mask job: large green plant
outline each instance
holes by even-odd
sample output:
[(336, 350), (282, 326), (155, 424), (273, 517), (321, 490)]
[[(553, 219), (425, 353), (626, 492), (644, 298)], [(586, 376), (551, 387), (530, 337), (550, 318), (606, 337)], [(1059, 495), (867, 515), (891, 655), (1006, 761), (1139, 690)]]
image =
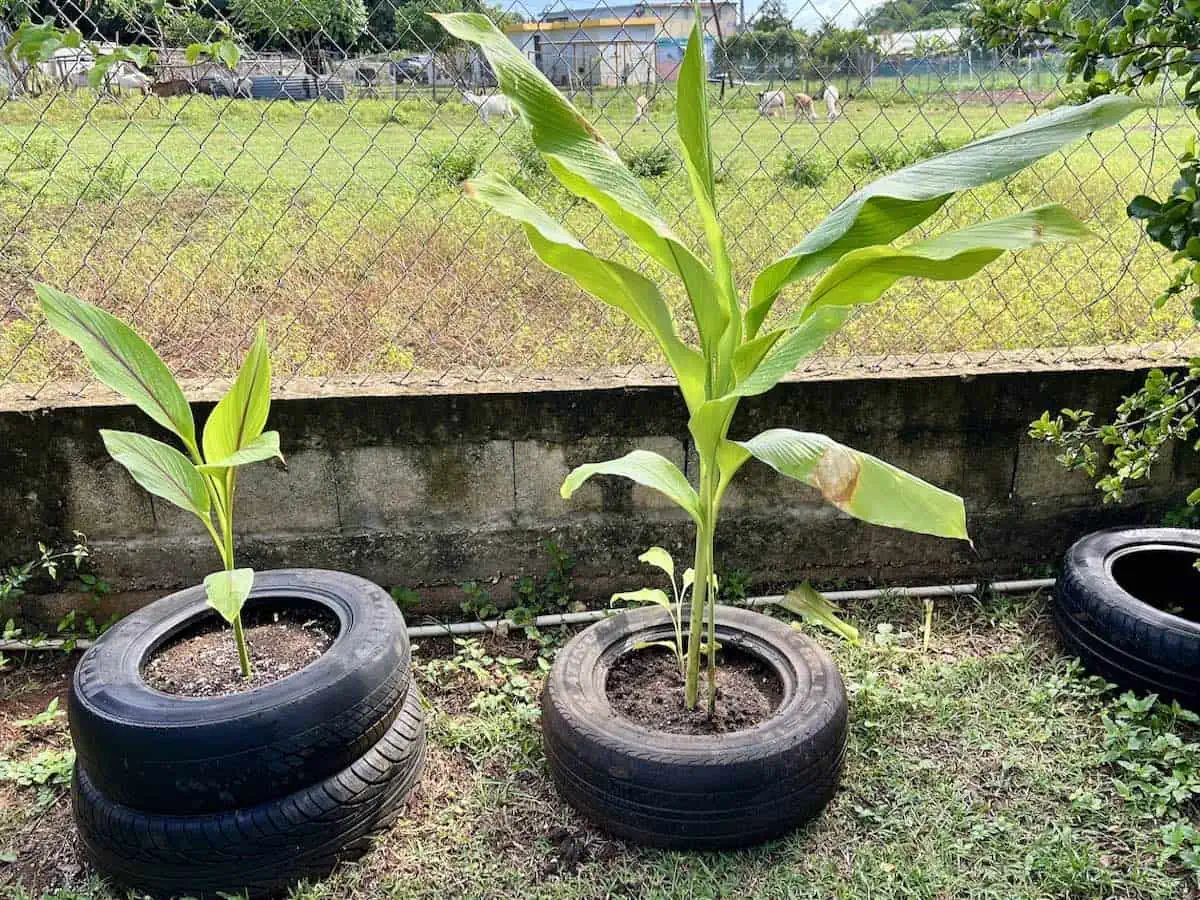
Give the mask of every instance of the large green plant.
[(209, 416), (199, 442), (192, 411), (176, 379), (151, 346), (123, 322), (106, 312), (41, 283), (35, 287), (49, 325), (79, 346), (97, 378), (178, 438), (187, 454), (156, 439), (128, 431), (100, 430), (109, 454), (147, 491), (195, 515), (204, 525), (216, 547), (225, 568), (204, 578), (207, 602), (232, 626), (243, 677), (251, 674), (250, 659), (240, 612), (253, 587), (254, 570), (235, 567), (233, 540), (234, 497), (238, 467), (281, 456), (278, 432), (264, 431), (270, 407), (270, 359), (264, 329), (260, 329), (234, 383)]
[[(625, 265), (593, 254), (551, 217), (499, 176), (485, 175), (465, 184), (469, 195), (521, 224), (537, 256), (653, 336), (674, 370), (690, 415), (689, 426), (699, 460), (698, 489), (669, 459), (638, 449), (619, 459), (581, 466), (568, 475), (560, 493), (567, 499), (593, 475), (620, 475), (667, 495), (696, 523), (694, 578), (688, 625), (685, 700), (690, 709), (697, 703), (703, 628), (707, 622), (707, 646), (714, 646), (713, 536), (723, 496), (740, 467), (752, 457), (814, 488), (843, 512), (871, 523), (952, 538), (968, 539), (962, 499), (877, 459), (818, 434), (775, 428), (744, 441), (729, 438), (728, 429), (740, 399), (767, 392), (841, 325), (856, 306), (873, 302), (902, 276), (952, 280), (968, 277), (1005, 252), (1048, 242), (1079, 240), (1089, 233), (1064, 207), (1051, 205), (895, 247), (890, 244), (930, 217), (957, 191), (1004, 178), (1098, 128), (1113, 124), (1139, 105), (1129, 98), (1107, 97), (1083, 107), (1066, 108), (889, 175), (849, 197), (798, 245), (759, 273), (745, 302), (739, 295), (718, 216), (700, 25), (694, 26), (679, 75), (677, 101), (678, 133), (711, 260), (705, 262), (677, 235), (606, 140), (484, 16), (453, 13), (436, 17), (451, 34), (481, 47), (503, 90), (520, 112), (551, 171), (568, 190), (598, 207), (630, 240), (684, 284), (691, 306), (699, 346), (681, 340), (665, 299), (653, 281)], [(805, 303), (770, 320), (779, 293), (796, 281), (823, 273)], [(711, 709), (715, 689), (714, 654), (708, 653), (708, 700)]]

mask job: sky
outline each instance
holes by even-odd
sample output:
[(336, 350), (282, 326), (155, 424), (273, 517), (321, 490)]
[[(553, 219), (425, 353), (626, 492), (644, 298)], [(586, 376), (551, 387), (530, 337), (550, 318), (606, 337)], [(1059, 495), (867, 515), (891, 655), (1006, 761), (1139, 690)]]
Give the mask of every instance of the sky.
[[(863, 13), (879, 4), (883, 0), (789, 0), (787, 5), (793, 16), (794, 27), (810, 32), (816, 30), (827, 20), (841, 27), (851, 27), (857, 22)], [(749, 20), (760, 4), (755, 0), (746, 0), (746, 15)]]

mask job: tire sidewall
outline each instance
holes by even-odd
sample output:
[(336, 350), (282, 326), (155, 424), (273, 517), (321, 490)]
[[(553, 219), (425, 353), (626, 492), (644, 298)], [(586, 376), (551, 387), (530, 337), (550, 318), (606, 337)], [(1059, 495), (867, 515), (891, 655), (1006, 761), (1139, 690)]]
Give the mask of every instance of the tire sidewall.
[(1149, 629), (1171, 632), (1200, 642), (1200, 623), (1163, 611), (1141, 600), (1121, 586), (1112, 575), (1112, 566), (1115, 559), (1143, 547), (1148, 548), (1169, 547), (1195, 552), (1200, 558), (1200, 531), (1171, 528), (1110, 528), (1089, 534), (1074, 543), (1067, 552), (1065, 564), (1072, 586), (1071, 591), (1057, 590), (1056, 595), (1059, 616), (1083, 613), (1075, 605), (1081, 601), (1086, 605), (1099, 605), (1119, 608), (1121, 612)]
[[(70, 728), (80, 762), (99, 789), (124, 802), (131, 802), (130, 792), (145, 791), (144, 809), (170, 809), (177, 800), (153, 794), (177, 791), (182, 796), (200, 796), (206, 791), (222, 789), (213, 768), (240, 759), (261, 760), (282, 746), (295, 753), (307, 734), (317, 732), (371, 692), (387, 690), (392, 718), (407, 692), (411, 676), (409, 642), (401, 613), (388, 595), (372, 582), (343, 573), (306, 569), (257, 572), (250, 599), (284, 598), (319, 603), (339, 619), (339, 631), (332, 645), (317, 659), (288, 677), (241, 693), (203, 699), (172, 695), (151, 688), (140, 675), (143, 664), (155, 650), (202, 617), (211, 615), (202, 586), (186, 589), (148, 605), (112, 626), (84, 655), (76, 669), (69, 698)], [(311, 782), (341, 768), (349, 759), (310, 760), (314, 770), (298, 780)], [(143, 789), (138, 783), (139, 766), (152, 773)], [(264, 792), (266, 785), (247, 785), (246, 790)], [(362, 722), (364, 730), (378, 726)]]
[[(594, 768), (611, 770), (614, 781), (653, 791), (705, 792), (719, 804), (721, 795), (762, 789), (772, 774), (784, 779), (795, 765), (797, 754), (819, 757), (843, 748), (848, 715), (844, 684), (831, 659), (815, 642), (780, 621), (748, 610), (718, 606), (717, 636), (720, 643), (752, 654), (770, 666), (783, 683), (784, 697), (770, 718), (748, 729), (717, 735), (674, 734), (642, 727), (618, 714), (608, 701), (604, 684), (613, 662), (649, 635), (671, 627), (667, 611), (655, 608), (625, 612), (595, 624), (571, 640), (556, 657), (543, 696), (544, 729), (570, 742), (572, 752), (585, 758)], [(653, 776), (642, 785), (639, 781), (639, 761), (652, 761)], [(623, 757), (631, 762), (627, 767), (618, 763)]]

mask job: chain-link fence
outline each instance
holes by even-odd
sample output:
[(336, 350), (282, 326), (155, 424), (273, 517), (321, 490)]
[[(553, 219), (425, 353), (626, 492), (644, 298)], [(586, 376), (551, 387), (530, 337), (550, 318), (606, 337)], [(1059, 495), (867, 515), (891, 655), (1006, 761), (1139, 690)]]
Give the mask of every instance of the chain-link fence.
[[(47, 330), (35, 306), (31, 281), (44, 281), (99, 303), (137, 325), (179, 374), (206, 379), (229, 373), (259, 321), (267, 321), (280, 384), (388, 375), (395, 382), (540, 378), (555, 373), (630, 373), (658, 361), (638, 331), (537, 263), (518, 228), (470, 203), (456, 185), (482, 168), (501, 170), (594, 248), (652, 272), (683, 311), (679, 290), (629, 248), (602, 216), (555, 184), (520, 121), (481, 101), (495, 90), (487, 64), (441, 32), (428, 11), (464, 8), (464, 0), (98, 0), (89, 3), (0, 1), (2, 39), (27, 18), (77, 28), (81, 36), (29, 67), (10, 51), (0, 71), (0, 391), (49, 399), (83, 380), (79, 357)], [(1006, 55), (978, 49), (945, 0), (752, 5), (706, 3), (719, 201), (743, 290), (759, 268), (791, 247), (849, 193), (883, 173), (1015, 123), (1069, 98), (1053, 47), (1026, 47)], [(964, 284), (903, 281), (880, 303), (863, 311), (808, 367), (938, 365), (963, 359), (1055, 362), (1099, 355), (1181, 354), (1193, 330), (1185, 309), (1152, 305), (1168, 278), (1169, 262), (1123, 212), (1131, 195), (1163, 189), (1173, 177), (1173, 137), (1191, 128), (1168, 81), (1152, 109), (1008, 180), (953, 199), (922, 234), (1051, 201), (1063, 202), (1097, 231), (1096, 241), (1006, 256)], [(703, 246), (674, 132), (674, 82), (693, 14), (689, 2), (556, 1), (548, 7), (518, 3), (495, 8), (484, 9), (617, 148), (682, 235)], [(125, 61), (89, 84), (98, 57), (136, 46), (154, 51), (141, 69)], [(242, 50), (237, 60), (194, 50), (229, 38)]]

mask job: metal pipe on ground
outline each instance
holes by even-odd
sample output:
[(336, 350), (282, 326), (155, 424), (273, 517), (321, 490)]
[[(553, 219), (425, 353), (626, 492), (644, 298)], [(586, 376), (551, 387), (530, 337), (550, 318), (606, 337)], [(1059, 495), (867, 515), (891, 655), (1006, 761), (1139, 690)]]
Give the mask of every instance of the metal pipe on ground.
[[(1018, 595), (1051, 588), (1056, 583), (1054, 578), (909, 587), (867, 589), (826, 592), (824, 596), (834, 603), (877, 599), (886, 595), (917, 599), (964, 596), (979, 593), (981, 589), (1000, 594)], [(522, 627), (509, 619), (493, 619), (483, 621), (414, 626), (408, 629), (409, 636), (413, 638), (456, 636), (490, 633), (502, 627), (515, 628)], [(532, 623), (539, 628), (586, 624), (597, 621), (613, 613), (608, 608), (579, 612), (537, 616)], [(55, 638), (42, 641), (26, 641), (16, 640), (0, 641), (0, 652), (55, 650), (63, 648), (64, 642)], [(782, 601), (782, 594), (747, 598), (746, 606), (761, 607)], [(93, 642), (79, 639), (75, 644), (76, 649), (86, 649)]]

